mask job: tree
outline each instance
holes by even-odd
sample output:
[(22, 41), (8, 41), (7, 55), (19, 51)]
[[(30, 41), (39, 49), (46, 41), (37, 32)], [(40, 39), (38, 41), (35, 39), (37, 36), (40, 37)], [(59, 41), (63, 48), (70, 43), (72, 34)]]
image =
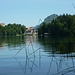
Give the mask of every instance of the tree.
[(26, 27), (24, 25), (22, 26), (21, 27), (22, 34), (24, 34), (26, 30)]
[(20, 24), (14, 24), (16, 23), (12, 24), (9, 24), (4, 27), (0, 25), (0, 36), (16, 36), (18, 33), (19, 35), (24, 34), (24, 33), (26, 29), (26, 27), (25, 26)]
[(38, 28), (38, 32), (43, 35), (45, 35), (43, 34), (48, 32), (50, 35), (55, 36), (75, 36), (75, 15), (64, 14), (59, 16), (54, 20), (53, 20), (49, 23), (47, 23), (43, 22), (41, 26)]

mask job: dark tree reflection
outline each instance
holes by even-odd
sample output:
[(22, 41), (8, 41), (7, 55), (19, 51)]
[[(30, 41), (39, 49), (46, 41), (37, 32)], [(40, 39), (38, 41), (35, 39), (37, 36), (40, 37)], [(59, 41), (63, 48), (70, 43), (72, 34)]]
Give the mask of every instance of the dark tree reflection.
[(75, 52), (75, 38), (73, 37), (61, 37), (63, 38), (58, 37), (56, 38), (46, 37), (42, 38), (44, 37), (39, 37), (38, 41), (42, 44), (40, 45), (43, 45), (43, 47), (46, 52), (48, 52), (52, 53), (50, 52), (54, 53), (67, 54), (74, 52)]

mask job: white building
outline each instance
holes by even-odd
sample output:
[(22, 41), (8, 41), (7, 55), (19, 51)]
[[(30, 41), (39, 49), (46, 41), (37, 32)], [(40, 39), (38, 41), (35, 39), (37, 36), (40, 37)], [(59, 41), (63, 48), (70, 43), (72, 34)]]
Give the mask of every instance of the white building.
[(38, 30), (35, 30), (34, 27), (30, 27), (26, 30), (25, 34), (26, 32), (26, 35), (31, 35), (38, 34)]
[(5, 23), (0, 23), (1, 26), (5, 27)]

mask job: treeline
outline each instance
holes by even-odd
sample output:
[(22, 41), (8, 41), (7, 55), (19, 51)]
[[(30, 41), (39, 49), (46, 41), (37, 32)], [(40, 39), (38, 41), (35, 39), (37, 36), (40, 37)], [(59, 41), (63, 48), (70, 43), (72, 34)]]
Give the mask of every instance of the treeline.
[(14, 24), (16, 23), (12, 24), (5, 25), (5, 27), (0, 25), (0, 36), (10, 36), (23, 35), (25, 33), (26, 27), (25, 26), (20, 24)]
[(50, 23), (46, 23), (44, 22), (39, 26), (38, 30), (38, 34), (43, 36), (47, 33), (52, 36), (75, 36), (75, 15), (65, 14), (58, 16), (54, 21), (53, 19)]

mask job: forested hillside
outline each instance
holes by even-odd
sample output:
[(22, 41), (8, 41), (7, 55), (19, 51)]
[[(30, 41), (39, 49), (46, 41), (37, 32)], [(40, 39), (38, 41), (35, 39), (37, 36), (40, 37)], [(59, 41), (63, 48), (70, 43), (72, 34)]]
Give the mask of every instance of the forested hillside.
[(44, 35), (46, 33), (48, 33), (53, 36), (75, 36), (75, 15), (65, 14), (59, 16), (54, 20), (53, 20), (49, 23), (43, 22), (43, 25), (38, 28), (38, 34), (41, 35), (41, 34)]
[(4, 27), (0, 25), (0, 36), (13, 36), (20, 35), (24, 34), (24, 33), (26, 29), (26, 27), (25, 26), (20, 24), (14, 24), (16, 23), (12, 24), (9, 24)]
[(50, 23), (51, 21), (56, 19), (58, 16), (57, 14), (53, 14), (48, 16), (44, 19), (43, 23), (41, 19), (40, 20), (42, 23), (38, 25), (35, 26), (35, 29), (39, 28), (44, 22), (46, 23)]

